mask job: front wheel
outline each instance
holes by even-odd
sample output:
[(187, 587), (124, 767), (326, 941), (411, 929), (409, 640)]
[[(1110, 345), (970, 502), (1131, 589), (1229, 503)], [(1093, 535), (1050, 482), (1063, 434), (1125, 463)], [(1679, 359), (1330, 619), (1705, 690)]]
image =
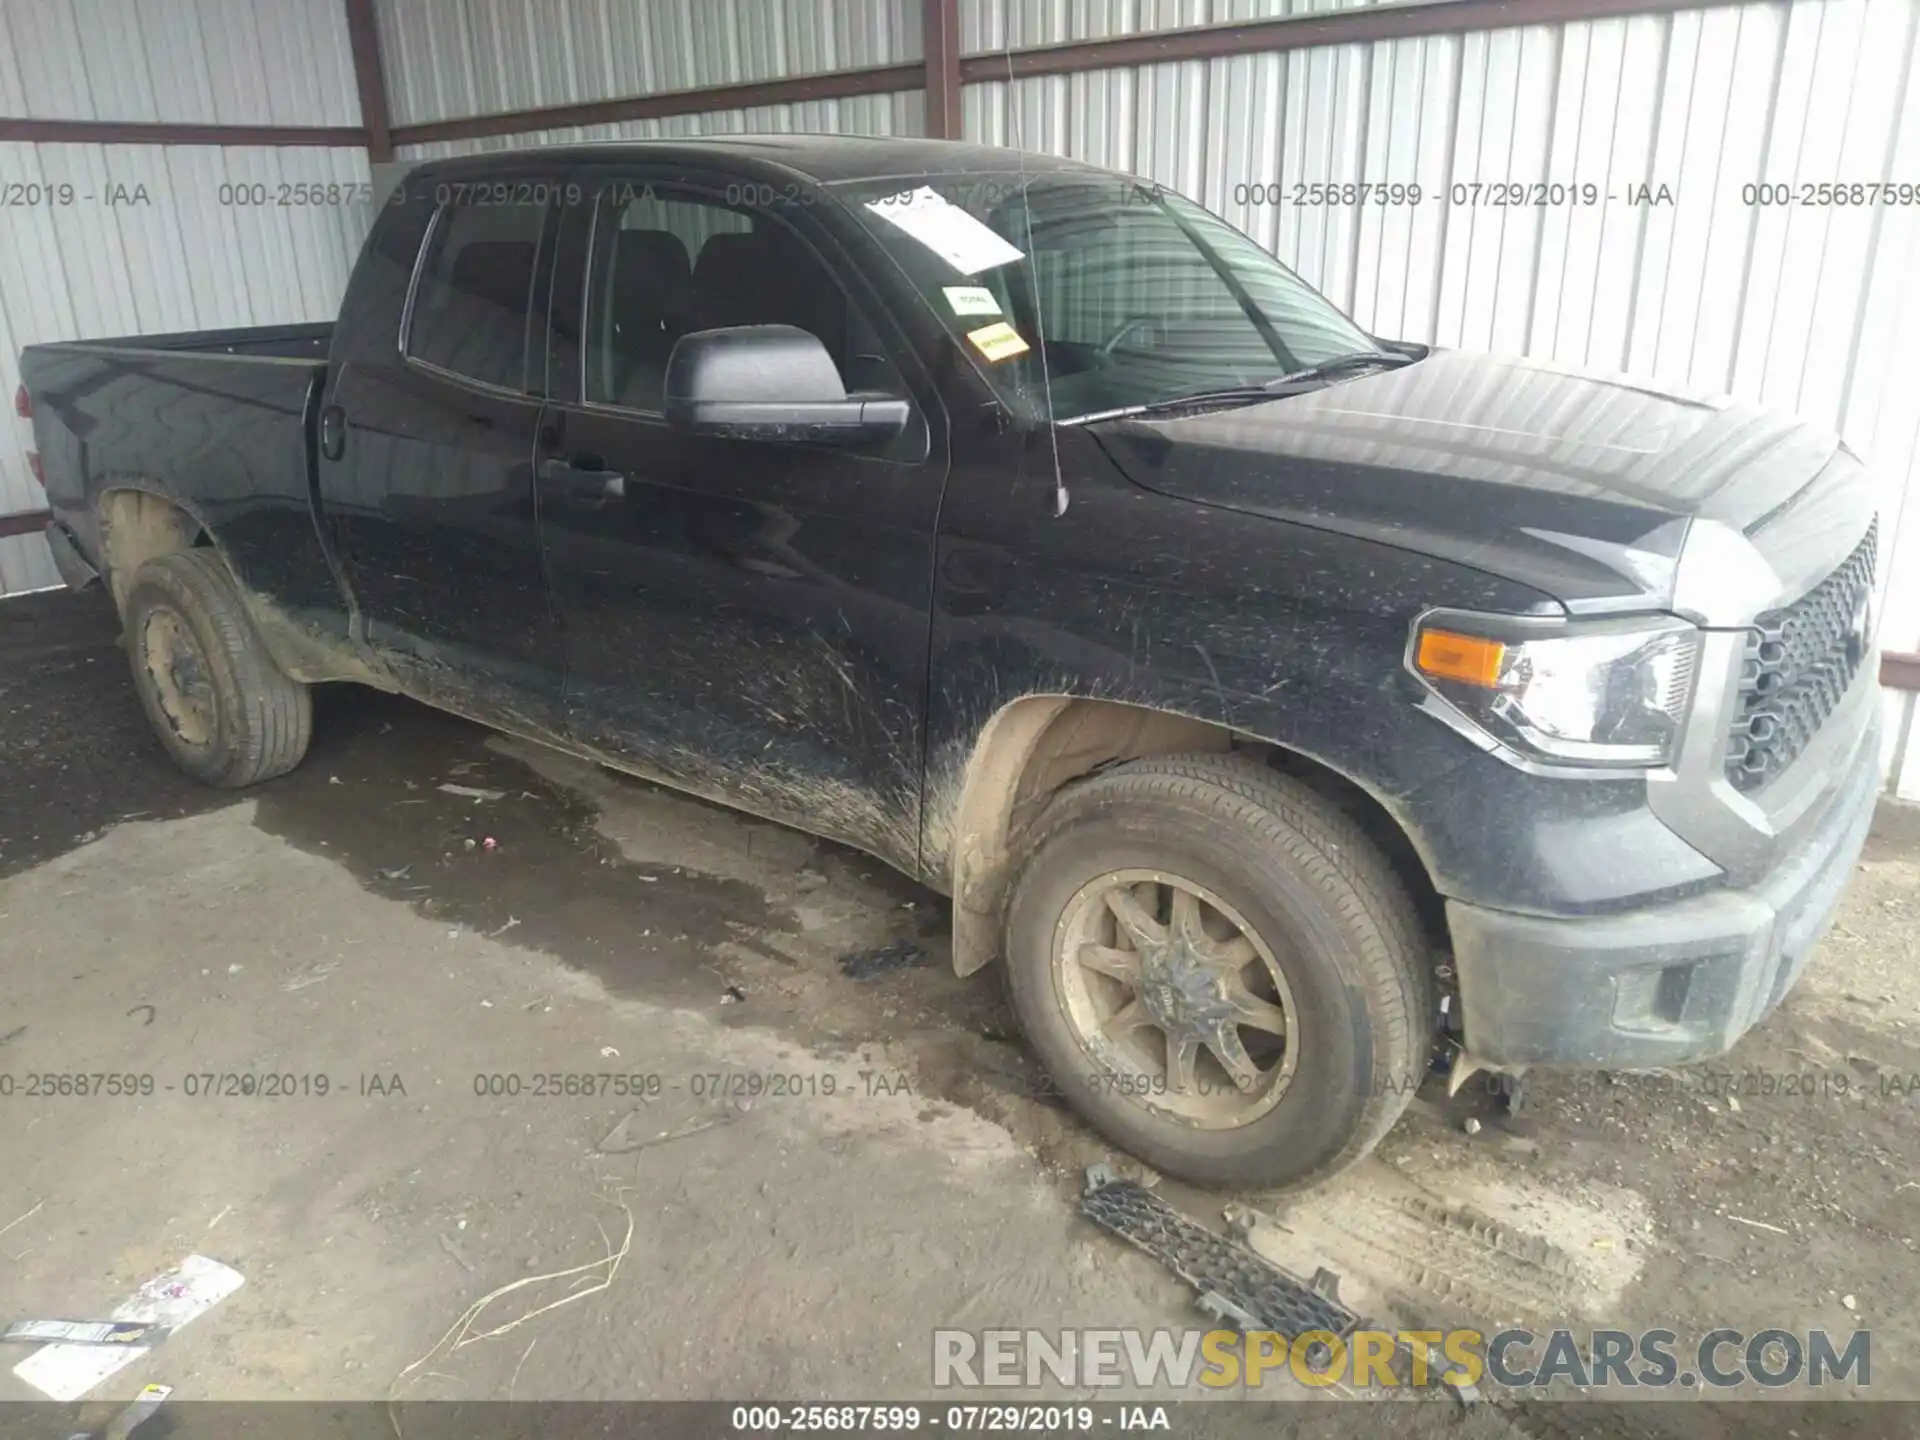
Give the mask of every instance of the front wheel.
[(253, 628), (231, 576), (213, 551), (192, 549), (157, 556), (136, 570), (128, 590), (124, 614), (133, 679), (151, 724), (175, 763), (194, 778), (225, 789), (249, 785), (289, 771), (303, 758), (312, 732), (309, 688), (282, 673)]
[(1070, 786), (1055, 796), (1029, 834), (1008, 914), (1006, 946), (1012, 1002), (1025, 1033), (1058, 1087), (1097, 1131), (1167, 1174), (1203, 1185), (1303, 1188), (1325, 1179), (1366, 1154), (1401, 1114), (1424, 1075), (1431, 1031), (1429, 966), (1412, 906), (1387, 862), (1350, 818), (1314, 790), (1245, 757), (1201, 756), (1132, 761)]

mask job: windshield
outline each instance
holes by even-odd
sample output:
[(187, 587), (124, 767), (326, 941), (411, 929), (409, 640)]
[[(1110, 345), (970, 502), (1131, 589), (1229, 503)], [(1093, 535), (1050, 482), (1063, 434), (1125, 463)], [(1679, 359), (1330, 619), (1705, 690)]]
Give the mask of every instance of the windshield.
[(948, 175), (918, 183), (858, 182), (833, 187), (896, 259), (1009, 406), (1022, 416), (1067, 421), (1232, 387), (1256, 386), (1343, 357), (1379, 349), (1374, 341), (1258, 244), (1198, 205), (1161, 187), (1117, 175), (1051, 172), (1037, 175)]

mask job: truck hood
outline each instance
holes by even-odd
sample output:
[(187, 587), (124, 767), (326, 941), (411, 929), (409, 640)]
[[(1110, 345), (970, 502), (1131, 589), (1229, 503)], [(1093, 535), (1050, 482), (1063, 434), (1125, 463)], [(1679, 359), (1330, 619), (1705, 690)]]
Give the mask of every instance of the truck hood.
[(1437, 350), (1418, 363), (1270, 402), (1181, 416), (1129, 417), (1093, 422), (1088, 427), (1131, 481), (1170, 496), (1351, 535), (1457, 562), (1533, 587), (1578, 613), (1672, 607), (1681, 548), (1701, 521), (1717, 522), (1743, 551), (1750, 546), (1783, 594), (1817, 580), (1847, 555), (1868, 524), (1872, 506), (1858, 465), (1833, 435), (1789, 416), (1721, 397), (1694, 395), (1532, 361)]

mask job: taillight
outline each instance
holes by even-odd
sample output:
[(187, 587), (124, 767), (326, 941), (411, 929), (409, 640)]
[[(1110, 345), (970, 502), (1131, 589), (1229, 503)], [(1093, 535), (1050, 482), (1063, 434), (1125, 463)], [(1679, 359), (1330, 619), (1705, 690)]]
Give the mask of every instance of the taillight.
[(18, 418), (31, 420), (33, 412), (29, 393), (25, 385), (21, 384), (17, 388), (13, 403)]
[(37, 451), (26, 451), (26, 459), (30, 470), (35, 479), (44, 489), (45, 485), (44, 471), (41, 458)]

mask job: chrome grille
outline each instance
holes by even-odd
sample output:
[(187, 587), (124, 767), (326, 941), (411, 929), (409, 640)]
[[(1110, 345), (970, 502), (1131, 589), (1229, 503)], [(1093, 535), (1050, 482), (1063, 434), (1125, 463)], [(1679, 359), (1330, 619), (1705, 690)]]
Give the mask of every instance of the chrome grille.
[(1873, 588), (1877, 548), (1877, 519), (1859, 546), (1826, 580), (1793, 604), (1760, 615), (1749, 630), (1741, 680), (1739, 704), (1730, 731), (1725, 771), (1738, 790), (1756, 791), (1790, 766), (1823, 725), (1868, 657), (1870, 635), (1863, 627)]

